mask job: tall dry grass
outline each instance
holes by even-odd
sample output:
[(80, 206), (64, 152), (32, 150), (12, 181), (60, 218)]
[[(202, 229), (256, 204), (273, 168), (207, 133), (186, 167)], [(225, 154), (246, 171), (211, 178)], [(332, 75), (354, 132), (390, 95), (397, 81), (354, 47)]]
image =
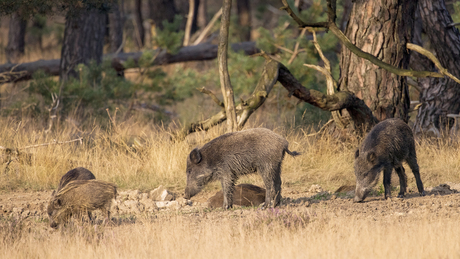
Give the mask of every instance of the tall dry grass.
[[(185, 177), (186, 157), (193, 148), (201, 145), (223, 133), (223, 127), (217, 127), (206, 133), (197, 133), (189, 137), (184, 141), (172, 141), (170, 131), (165, 128), (129, 121), (114, 125), (100, 125), (96, 123), (84, 132), (74, 127), (62, 127), (55, 133), (45, 133), (43, 125), (30, 120), (17, 121), (5, 118), (0, 118), (0, 146), (11, 148), (19, 148), (19, 159), (14, 155), (10, 163), (5, 163), (7, 156), (3, 152), (0, 177), (0, 189), (4, 191), (22, 189), (41, 190), (55, 188), (61, 176), (70, 169), (80, 166), (90, 169), (99, 179), (116, 183), (121, 188), (148, 190), (156, 188), (160, 184), (175, 190), (182, 190), (185, 186)], [(274, 131), (286, 137), (290, 143), (290, 149), (302, 152), (302, 155), (294, 158), (287, 155), (283, 164), (282, 177), (284, 187), (306, 188), (313, 184), (318, 184), (331, 191), (342, 185), (352, 185), (355, 180), (353, 169), (354, 152), (359, 142), (345, 143), (326, 136), (309, 136), (312, 130), (273, 128)], [(419, 141), (417, 145), (417, 153), (422, 176), (425, 186), (433, 186), (448, 182), (460, 182), (460, 153), (458, 142), (446, 141)], [(21, 149), (28, 146), (57, 141), (68, 141), (82, 136), (83, 141), (59, 145), (52, 144), (40, 147)], [(251, 175), (240, 179), (240, 181), (263, 185), (261, 178), (257, 175)], [(410, 169), (406, 168), (409, 180), (409, 187), (415, 187), (415, 181)], [(218, 182), (209, 188), (213, 189), (218, 188)], [(256, 127), (261, 125), (251, 125)]]
[(25, 224), (0, 224), (0, 254), (2, 258), (182, 258), (459, 258), (460, 252), (458, 216), (454, 218), (446, 218), (441, 220), (430, 215), (418, 215), (391, 220), (381, 219), (376, 221), (370, 218), (346, 217), (340, 215), (333, 217), (324, 210), (317, 211), (308, 221), (309, 210), (302, 212), (307, 222), (290, 227), (285, 221), (275, 220), (269, 224), (254, 210), (224, 214), (216, 212), (214, 216), (210, 213), (174, 214), (159, 216), (156, 220), (140, 219), (134, 224), (128, 224), (115, 227), (106, 227), (85, 225), (69, 227), (55, 231), (47, 229), (43, 223), (37, 227), (29, 227)]

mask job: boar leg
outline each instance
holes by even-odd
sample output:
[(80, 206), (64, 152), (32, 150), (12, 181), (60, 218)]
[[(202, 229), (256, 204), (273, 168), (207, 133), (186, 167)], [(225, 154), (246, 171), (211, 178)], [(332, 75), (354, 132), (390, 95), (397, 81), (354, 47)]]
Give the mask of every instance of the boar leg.
[(281, 180), (280, 173), (276, 173), (274, 176), (274, 196), (273, 198), (274, 202), (273, 206), (275, 207), (280, 205), (281, 195), (281, 184), (282, 184)]
[(233, 204), (233, 198), (234, 188), (235, 184), (233, 183), (236, 182), (232, 179), (230, 180), (222, 179), (221, 183), (222, 187), (223, 197), (223, 209), (228, 209), (232, 208)]
[(415, 157), (409, 157), (407, 160), (407, 162), (413, 173), (415, 177), (418, 190), (421, 196), (425, 196), (425, 192), (424, 189), (423, 184), (420, 177), (419, 168), (417, 161)]
[(403, 198), (406, 191), (407, 183), (407, 176), (406, 176), (404, 167), (401, 165), (395, 167), (395, 170), (399, 177), (400, 183), (400, 191), (398, 195), (398, 198)]
[(384, 174), (383, 181), (385, 193), (385, 199), (390, 198), (391, 196), (391, 176), (393, 168), (391, 165), (386, 165), (384, 168)]

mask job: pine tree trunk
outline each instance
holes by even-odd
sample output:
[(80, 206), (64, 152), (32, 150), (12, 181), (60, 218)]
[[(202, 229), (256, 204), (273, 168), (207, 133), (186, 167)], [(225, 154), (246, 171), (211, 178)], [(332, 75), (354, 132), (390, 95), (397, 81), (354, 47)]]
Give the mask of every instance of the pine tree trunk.
[(138, 47), (141, 48), (144, 46), (145, 42), (145, 33), (143, 24), (142, 11), (142, 0), (135, 0), (135, 8), (134, 12), (135, 30), (136, 30), (135, 35), (135, 40), (137, 44)]
[[(452, 19), (446, 8), (444, 0), (419, 0), (419, 8), (424, 29), (426, 34), (430, 40), (430, 46), (434, 49), (435, 53), (441, 64), (445, 68), (456, 77), (460, 77), (460, 35), (459, 30), (455, 27), (448, 27), (449, 24), (453, 23)], [(420, 96), (421, 105), (418, 112), (414, 129), (414, 133), (427, 133), (432, 130), (436, 135), (452, 126), (452, 122), (445, 116), (448, 114), (458, 114), (460, 111), (460, 87), (456, 82), (449, 78), (431, 79), (429, 83), (420, 85), (422, 89)]]
[(238, 18), (240, 29), (240, 35), (241, 41), (250, 41), (251, 37), (251, 16), (250, 1), (248, 0), (237, 0), (237, 6)]
[(109, 34), (110, 52), (113, 53), (120, 49), (120, 52), (123, 52), (123, 46), (121, 46), (123, 42), (123, 18), (120, 11), (117, 1), (114, 1), (114, 2), (111, 6), (110, 10), (108, 14), (109, 26)]
[(166, 20), (166, 21), (171, 22), (174, 20), (174, 16), (178, 13), (175, 5), (173, 0), (149, 0), (150, 17), (153, 21), (154, 22), (156, 27), (163, 30), (163, 26), (162, 22)]
[(197, 26), (201, 28), (204, 28), (207, 24), (208, 23), (207, 16), (207, 0), (200, 0), (197, 17)]
[(97, 9), (78, 8), (74, 7), (67, 14), (65, 27), (63, 44), (61, 52), (60, 71), (60, 81), (66, 81), (71, 76), (76, 77), (77, 73), (74, 69), (79, 63), (88, 64), (92, 59), (98, 63), (102, 61), (104, 39), (106, 28), (106, 14)]
[(8, 36), (8, 41), (7, 46), (5, 49), (6, 55), (8, 62), (13, 63), (18, 63), (20, 57), (24, 56), (25, 40), (25, 35), (27, 24), (27, 20), (24, 20), (18, 12), (14, 12), (11, 16), (9, 27)]
[[(400, 68), (407, 68), (410, 57), (406, 48), (406, 43), (410, 42), (414, 20), (414, 13), (417, 1), (409, 0), (371, 0), (367, 1), (355, 1), (350, 16), (345, 34), (356, 46), (386, 62)], [(408, 88), (405, 78), (388, 72), (353, 54), (344, 47), (341, 56), (341, 78), (338, 87), (340, 91), (349, 91), (354, 93), (365, 102), (372, 111), (377, 119), (381, 121), (387, 118), (398, 117), (408, 122), (408, 113), (410, 102), (408, 94)]]

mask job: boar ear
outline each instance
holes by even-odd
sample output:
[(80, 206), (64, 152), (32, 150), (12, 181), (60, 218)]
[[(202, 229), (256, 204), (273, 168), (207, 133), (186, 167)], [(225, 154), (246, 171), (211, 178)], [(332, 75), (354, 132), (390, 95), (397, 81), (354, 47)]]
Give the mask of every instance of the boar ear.
[(192, 150), (190, 154), (190, 161), (195, 164), (197, 164), (201, 161), (202, 157), (201, 159), (201, 154), (199, 150), (197, 149), (199, 148), (196, 148)]
[(355, 152), (355, 160), (358, 156), (359, 158), (359, 150), (358, 148)]
[(375, 161), (376, 157), (376, 156), (375, 152), (368, 152), (367, 156), (367, 160), (372, 163)]

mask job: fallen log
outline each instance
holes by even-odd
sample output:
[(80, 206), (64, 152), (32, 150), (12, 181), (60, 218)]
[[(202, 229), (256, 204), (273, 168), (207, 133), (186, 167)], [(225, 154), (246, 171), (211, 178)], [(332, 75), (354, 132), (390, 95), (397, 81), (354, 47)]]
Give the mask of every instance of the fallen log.
[[(59, 76), (60, 59), (54, 59), (52, 60), (41, 60), (19, 64), (6, 64), (0, 65), (0, 84), (4, 83), (15, 82), (26, 80), (30, 80), (36, 71), (41, 70), (51, 76)], [(158, 49), (154, 51), (155, 59), (151, 62), (151, 66), (169, 64), (181, 62), (207, 60), (215, 59), (217, 56), (217, 52), (218, 46), (210, 43), (203, 43), (198, 45), (182, 47), (175, 55), (169, 53), (165, 50)], [(107, 54), (102, 58), (111, 60), (112, 66), (116, 71), (122, 71), (126, 69), (125, 62), (132, 59), (136, 67), (143, 53), (144, 52), (132, 52), (130, 53)], [(236, 52), (242, 51), (247, 55), (251, 55), (258, 52), (255, 42), (243, 42), (231, 44), (232, 50)]]

